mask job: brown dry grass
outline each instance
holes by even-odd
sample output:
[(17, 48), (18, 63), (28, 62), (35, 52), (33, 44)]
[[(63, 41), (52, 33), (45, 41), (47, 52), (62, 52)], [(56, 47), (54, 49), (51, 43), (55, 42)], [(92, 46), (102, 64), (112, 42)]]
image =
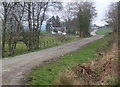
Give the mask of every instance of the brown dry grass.
[(110, 85), (117, 84), (118, 71), (118, 51), (117, 47), (118, 48), (116, 43), (112, 43), (114, 44), (110, 45), (109, 49), (106, 51), (104, 51), (100, 49), (100, 51), (102, 55), (99, 55), (97, 59), (91, 60), (89, 60), (89, 62), (85, 64), (78, 64), (78, 65), (75, 69), (71, 70), (62, 71), (58, 76), (57, 81), (56, 79), (56, 84), (61, 85)]
[(77, 79), (77, 75), (71, 70), (67, 69), (67, 70), (60, 72), (56, 81), (54, 82), (58, 85), (83, 85), (85, 84), (81, 81)]

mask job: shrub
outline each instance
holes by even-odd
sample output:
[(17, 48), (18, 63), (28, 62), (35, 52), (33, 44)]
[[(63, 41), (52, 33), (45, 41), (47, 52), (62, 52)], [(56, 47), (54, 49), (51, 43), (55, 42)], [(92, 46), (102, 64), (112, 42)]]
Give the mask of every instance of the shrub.
[(57, 78), (55, 82), (57, 85), (83, 85), (84, 83), (78, 79), (77, 80), (77, 75), (71, 70), (68, 69), (59, 73)]

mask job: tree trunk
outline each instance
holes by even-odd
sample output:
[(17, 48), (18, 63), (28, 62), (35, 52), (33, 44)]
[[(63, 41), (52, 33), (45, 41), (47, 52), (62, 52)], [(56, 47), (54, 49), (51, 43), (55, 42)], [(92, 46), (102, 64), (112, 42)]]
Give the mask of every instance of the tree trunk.
[(35, 16), (34, 12), (35, 6), (34, 8), (35, 4), (36, 3), (32, 2), (32, 17), (33, 23), (32, 27), (33, 25), (33, 30), (32, 35), (33, 35), (32, 39), (32, 43), (33, 47), (32, 45), (33, 48), (31, 49), (35, 49), (36, 44), (35, 43), (35, 38), (36, 40), (35, 33), (35, 17), (33, 16)]
[(2, 22), (3, 22), (2, 25), (2, 57), (4, 57), (5, 47), (5, 38), (6, 34), (5, 36), (6, 32), (5, 34), (6, 30), (6, 26), (7, 16), (7, 9), (6, 4), (4, 7), (5, 2), (3, 3), (4, 9), (4, 18)]
[(79, 31), (79, 38), (81, 38), (81, 31)]
[(12, 45), (11, 47), (12, 43), (12, 40), (11, 42), (12, 38), (11, 35), (12, 35), (10, 31), (10, 34), (8, 44), (9, 49), (8, 50), (8, 56), (11, 56), (12, 54)]
[(3, 22), (2, 29), (2, 57), (4, 57), (5, 47), (5, 36), (6, 24), (6, 16)]
[(28, 2), (28, 20), (29, 32), (30, 33), (29, 36), (29, 45), (27, 46), (29, 46), (28, 50), (32, 50), (33, 46), (32, 48), (32, 32), (33, 34), (32, 29), (32, 25), (31, 12), (31, 2)]

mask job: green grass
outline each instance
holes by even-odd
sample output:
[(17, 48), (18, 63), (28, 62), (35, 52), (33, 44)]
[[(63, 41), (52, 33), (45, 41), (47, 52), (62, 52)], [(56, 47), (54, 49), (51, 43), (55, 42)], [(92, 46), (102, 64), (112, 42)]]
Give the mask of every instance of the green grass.
[[(16, 47), (15, 52), (12, 56), (8, 56), (8, 44), (5, 45), (5, 54), (4, 52), (5, 58), (7, 57), (11, 57), (19, 55), (28, 53), (37, 51), (48, 48), (52, 47), (63, 44), (64, 43), (66, 43), (72, 41), (80, 39), (75, 36), (77, 35), (68, 35), (68, 41), (64, 42), (60, 42), (56, 44), (54, 44), (47, 46), (43, 47), (43, 45), (41, 48), (30, 51), (28, 51), (26, 45), (22, 42), (18, 42)], [(40, 37), (40, 42), (54, 40), (52, 39), (57, 40), (60, 39), (58, 37), (60, 36), (50, 35), (52, 36), (47, 36), (46, 37), (46, 33), (45, 32), (41, 34), (45, 34), (45, 35), (44, 35)]]
[(57, 39), (56, 36), (52, 35), (50, 36), (42, 36), (40, 37), (40, 41), (49, 41), (53, 39), (56, 40)]
[[(26, 45), (22, 42), (18, 42), (16, 46), (15, 54), (13, 56), (17, 55), (22, 54), (27, 51), (27, 49)], [(7, 56), (8, 50), (8, 44), (6, 44), (5, 47), (5, 57), (9, 57)]]
[[(104, 42), (107, 41), (108, 37), (104, 37), (106, 38), (103, 38), (92, 43), (88, 45), (84, 48), (81, 48), (81, 49), (71, 53), (65, 55), (61, 57), (60, 58), (60, 59), (49, 64), (44, 65), (39, 67), (37, 67), (34, 69), (32, 71), (28, 76), (29, 81), (27, 83), (31, 85), (52, 85), (56, 84), (54, 82), (57, 76), (60, 71), (65, 69), (67, 68), (71, 68), (76, 66), (76, 64), (80, 63), (84, 63), (88, 61), (88, 59), (96, 58), (95, 54), (97, 53), (96, 50), (100, 47), (101, 47)], [(47, 70), (49, 69), (53, 70), (51, 71)]]
[(101, 35), (105, 35), (112, 32), (112, 29), (99, 29), (96, 33), (96, 34)]
[(42, 32), (39, 34), (44, 35), (50, 34), (47, 32)]

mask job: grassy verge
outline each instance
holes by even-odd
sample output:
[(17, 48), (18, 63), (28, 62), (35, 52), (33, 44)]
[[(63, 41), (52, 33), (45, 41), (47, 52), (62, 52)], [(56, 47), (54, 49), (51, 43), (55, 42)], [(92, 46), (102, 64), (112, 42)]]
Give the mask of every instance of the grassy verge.
[(31, 85), (52, 85), (56, 84), (54, 82), (57, 77), (58, 73), (62, 70), (66, 69), (67, 68), (71, 68), (76, 66), (76, 64), (80, 63), (84, 63), (88, 61), (89, 59), (96, 58), (96, 55), (94, 54), (98, 53), (96, 51), (108, 38), (109, 37), (105, 37), (90, 44), (84, 48), (81, 48), (81, 49), (71, 53), (67, 54), (63, 56), (58, 60), (51, 63), (43, 66), (37, 67), (33, 70), (32, 71), (28, 76), (28, 81), (27, 83)]
[[(8, 56), (8, 44), (5, 45), (5, 51), (4, 55), (5, 53), (5, 57), (11, 57), (19, 55), (28, 53), (37, 51), (48, 48), (52, 47), (63, 44), (69, 42), (74, 41), (79, 39), (81, 39), (76, 36), (78, 35), (68, 35), (67, 38), (68, 36), (68, 40), (63, 42), (60, 42), (56, 44), (52, 44), (48, 46), (43, 47), (45, 46), (43, 46), (38, 49), (32, 50), (33, 51), (28, 51), (26, 45), (22, 42), (18, 42), (16, 47), (15, 52), (12, 56)], [(49, 36), (44, 35), (40, 37), (40, 42), (53, 40), (57, 40), (62, 39), (61, 37), (53, 35)], [(59, 38), (58, 39), (58, 37), (59, 37)], [(63, 38), (64, 38), (64, 37), (63, 36)]]
[(96, 34), (101, 35), (105, 35), (112, 32), (112, 29), (99, 29), (96, 33)]

